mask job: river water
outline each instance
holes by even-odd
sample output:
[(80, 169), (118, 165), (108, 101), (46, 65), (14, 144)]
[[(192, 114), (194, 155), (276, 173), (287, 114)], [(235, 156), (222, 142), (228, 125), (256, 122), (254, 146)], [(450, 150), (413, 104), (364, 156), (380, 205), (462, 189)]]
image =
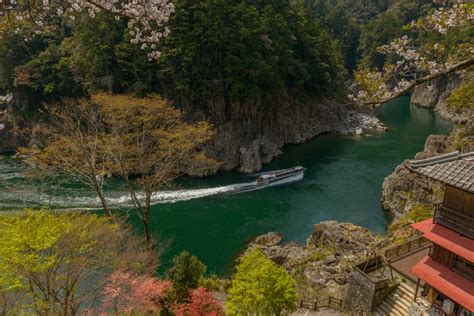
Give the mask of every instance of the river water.
[[(269, 170), (301, 165), (307, 168), (304, 179), (300, 182), (239, 194), (216, 194), (229, 191), (229, 184), (249, 182), (254, 179), (232, 172), (222, 173), (215, 177), (202, 179), (184, 178), (179, 181), (179, 188), (172, 192), (160, 193), (154, 198), (157, 204), (153, 207), (152, 224), (156, 236), (169, 245), (162, 259), (163, 267), (167, 267), (173, 255), (185, 249), (197, 256), (208, 266), (208, 271), (221, 275), (228, 273), (236, 257), (251, 237), (271, 231), (280, 231), (286, 240), (292, 240), (303, 243), (310, 233), (314, 224), (326, 220), (350, 222), (369, 228), (373, 233), (384, 234), (391, 217), (380, 208), (381, 187), (384, 178), (391, 173), (398, 164), (423, 149), (426, 137), (430, 134), (446, 134), (451, 126), (436, 116), (432, 110), (410, 106), (408, 97), (402, 97), (384, 106), (379, 116), (389, 129), (386, 133), (362, 136), (322, 135), (304, 144), (283, 147), (283, 154), (263, 170)], [(87, 189), (68, 179), (53, 184), (28, 181), (24, 175), (28, 168), (19, 161), (8, 157), (0, 157), (0, 204), (6, 210), (32, 205), (49, 204), (57, 208), (93, 209), (98, 206), (94, 195)], [(108, 186), (108, 193), (113, 204), (122, 208), (127, 199), (117, 182), (112, 181)], [(132, 214), (131, 220), (140, 232), (141, 226)]]

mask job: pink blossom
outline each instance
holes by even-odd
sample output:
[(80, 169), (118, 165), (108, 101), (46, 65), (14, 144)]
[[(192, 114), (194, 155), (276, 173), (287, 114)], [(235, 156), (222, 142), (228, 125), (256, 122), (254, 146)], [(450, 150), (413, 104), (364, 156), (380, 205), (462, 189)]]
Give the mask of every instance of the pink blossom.
[(135, 313), (149, 313), (158, 311), (162, 307), (161, 302), (165, 296), (165, 292), (170, 288), (171, 284), (169, 281), (163, 281), (157, 278), (144, 275), (137, 276), (128, 272), (116, 271), (109, 278), (110, 284), (104, 290), (103, 309), (106, 311), (112, 309), (119, 312), (128, 314)]

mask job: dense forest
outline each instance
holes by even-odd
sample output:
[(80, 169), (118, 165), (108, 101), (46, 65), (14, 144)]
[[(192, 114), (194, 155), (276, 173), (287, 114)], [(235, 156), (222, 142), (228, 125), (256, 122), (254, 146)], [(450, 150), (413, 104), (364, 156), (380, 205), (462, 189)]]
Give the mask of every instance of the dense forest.
[(175, 11), (169, 24), (170, 35), (160, 43), (161, 58), (150, 61), (139, 45), (130, 43), (131, 36), (125, 20), (117, 20), (112, 13), (103, 12), (92, 18), (85, 12), (72, 21), (57, 17), (43, 33), (37, 34), (30, 29), (27, 23), (18, 22), (13, 28), (4, 17), (0, 27), (0, 91), (8, 92), (17, 91), (18, 95), (36, 105), (61, 99), (88, 95), (98, 90), (139, 95), (158, 93), (176, 101), (185, 100), (194, 104), (203, 104), (207, 99), (215, 97), (231, 100), (250, 100), (258, 96), (300, 89), (316, 97), (340, 93), (343, 82), (349, 78), (358, 64), (362, 62), (372, 66), (382, 66), (384, 56), (377, 52), (376, 48), (403, 33), (403, 26), (433, 7), (429, 0), (407, 1), (336, 1), (323, 0), (309, 1), (197, 1), (175, 0)]

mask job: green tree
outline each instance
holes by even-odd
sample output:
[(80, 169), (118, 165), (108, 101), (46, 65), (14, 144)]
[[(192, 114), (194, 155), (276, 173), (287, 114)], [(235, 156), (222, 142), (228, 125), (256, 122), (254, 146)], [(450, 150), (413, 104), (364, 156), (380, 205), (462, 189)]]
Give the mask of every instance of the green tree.
[(118, 268), (138, 272), (148, 271), (147, 261), (148, 255), (142, 251), (139, 242), (128, 229), (110, 222), (107, 218), (84, 214), (56, 213), (44, 210), (40, 211), (29, 210), (20, 215), (4, 216), (0, 220), (0, 314), (45, 315), (76, 315), (82, 307), (91, 303), (99, 297), (107, 281), (107, 275)]
[(173, 282), (174, 293), (178, 302), (182, 302), (187, 298), (189, 290), (197, 288), (199, 285), (199, 281), (206, 271), (206, 266), (196, 257), (190, 254), (185, 250), (173, 258), (173, 265), (166, 273), (166, 277)]
[(409, 33), (402, 27), (426, 13), (432, 7), (429, 0), (408, 1), (404, 0), (397, 2), (386, 11), (380, 14), (366, 25), (362, 29), (359, 45), (359, 51), (362, 56), (362, 62), (369, 67), (380, 67), (384, 64), (386, 57), (378, 51), (379, 47), (388, 43), (395, 38)]
[(233, 315), (254, 314), (259, 315), (280, 315), (284, 312), (290, 312), (296, 310), (298, 296), (296, 292), (296, 281), (285, 271), (283, 267), (277, 265), (272, 261), (266, 258), (264, 254), (258, 249), (253, 249), (244, 254), (231, 281), (231, 285), (228, 291), (229, 294), (226, 305), (228, 314)]
[(180, 0), (175, 2), (176, 11), (170, 22), (171, 33), (165, 42), (166, 49), (160, 62), (163, 70), (163, 82), (165, 94), (177, 100), (185, 99), (201, 106), (213, 99), (248, 101), (258, 96), (285, 92), (294, 87), (304, 87), (308, 93), (326, 94), (338, 87), (343, 76), (339, 51), (327, 32), (318, 25), (301, 14), (288, 0), (268, 1), (252, 1), (208, 0), (202, 1)]

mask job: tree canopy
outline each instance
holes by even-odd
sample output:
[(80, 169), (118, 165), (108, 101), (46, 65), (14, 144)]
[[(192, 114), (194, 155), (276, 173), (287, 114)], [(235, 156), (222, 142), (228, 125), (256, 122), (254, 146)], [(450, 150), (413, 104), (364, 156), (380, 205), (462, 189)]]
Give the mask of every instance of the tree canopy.
[(228, 314), (231, 315), (254, 314), (259, 315), (281, 315), (283, 311), (290, 312), (296, 310), (298, 296), (296, 292), (296, 282), (284, 269), (265, 257), (265, 255), (258, 249), (252, 249), (245, 253), (240, 259), (240, 261), (236, 268), (236, 273), (232, 278), (230, 287), (227, 294), (229, 294), (226, 305)]
[(146, 255), (141, 249), (139, 241), (124, 227), (110, 222), (107, 218), (84, 214), (54, 213), (46, 210), (36, 211), (30, 210), (20, 215), (4, 216), (0, 219), (0, 312), (4, 314), (75, 315), (80, 310), (101, 296), (103, 288), (107, 282), (107, 275), (116, 269), (124, 269), (141, 273), (154, 268), (147, 265)]
[(100, 10), (92, 16), (83, 10), (74, 13), (74, 20), (61, 15), (56, 17), (47, 24), (55, 27), (44, 28), (40, 33), (31, 32), (31, 24), (26, 18), (16, 22), (16, 29), (4, 21), (0, 25), (0, 48), (4, 53), (0, 58), (0, 92), (16, 92), (20, 90), (39, 105), (43, 101), (56, 101), (66, 97), (83, 97), (102, 89), (110, 93), (129, 93), (143, 96), (149, 93), (158, 93), (176, 102), (188, 102), (203, 107), (209, 98), (245, 101), (268, 94), (288, 92), (295, 88), (316, 96), (333, 94), (341, 88), (345, 73), (342, 59), (338, 45), (321, 25), (288, 0), (268, 1), (252, 1), (208, 0), (202, 1), (176, 0), (174, 4), (174, 12), (166, 24), (170, 34), (155, 45), (161, 56), (150, 61), (147, 55), (148, 48), (142, 50), (140, 46), (132, 43), (134, 30), (127, 19), (119, 19), (109, 10)]

